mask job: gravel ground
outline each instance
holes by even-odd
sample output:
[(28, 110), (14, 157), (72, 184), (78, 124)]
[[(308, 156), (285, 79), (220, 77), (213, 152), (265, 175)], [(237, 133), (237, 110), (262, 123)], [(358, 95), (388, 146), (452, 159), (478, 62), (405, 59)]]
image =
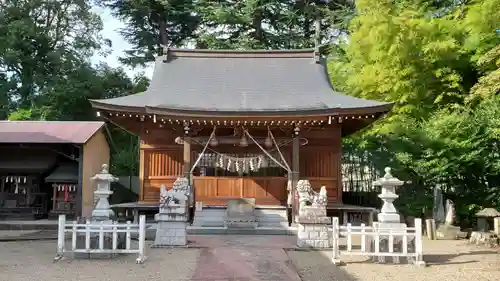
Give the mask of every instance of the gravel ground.
[(438, 241), (424, 241), (424, 259), (429, 266), (423, 268), (408, 264), (373, 264), (364, 257), (346, 257), (341, 259), (347, 265), (339, 267), (333, 266), (330, 261), (331, 251), (289, 251), (288, 254), (303, 280), (312, 281), (411, 281), (459, 281), (463, 280), (486, 281), (500, 280), (500, 251), (491, 249), (467, 245), (464, 240), (454, 241)]
[[(147, 249), (148, 258), (144, 264), (140, 265), (135, 264), (136, 255), (125, 255), (109, 260), (74, 260), (70, 256), (58, 262), (53, 262), (56, 246), (56, 241), (0, 242), (0, 281), (59, 281), (113, 281), (153, 281), (157, 280), (168, 281), (252, 281), (271, 280), (289, 281), (295, 278), (284, 278), (286, 274), (292, 276), (292, 272), (276, 276), (266, 273), (267, 278), (256, 278), (252, 271), (281, 270), (285, 272), (288, 268), (297, 270), (303, 281), (425, 281), (429, 280), (450, 281), (471, 280), (475, 281), (500, 280), (500, 253), (490, 249), (467, 245), (464, 241), (424, 241), (425, 259), (429, 266), (424, 268), (405, 264), (374, 264), (361, 257), (341, 259), (347, 264), (338, 268), (330, 262), (331, 251), (288, 251), (286, 256), (282, 250), (291, 244), (294, 237), (274, 236), (261, 237), (251, 236), (204, 236), (197, 239), (194, 244), (208, 248), (203, 249), (191, 248), (179, 248)], [(240, 269), (236, 277), (234, 271)], [(228, 273), (222, 274), (225, 269)]]
[(200, 249), (147, 249), (148, 260), (142, 265), (135, 264), (136, 255), (124, 255), (114, 259), (96, 261), (87, 259), (75, 260), (69, 257), (54, 263), (56, 241), (30, 241), (28, 242), (8, 242), (0, 243), (0, 281), (57, 281), (61, 280), (68, 281), (152, 281), (160, 280), (171, 281), (179, 281), (190, 280), (196, 268), (196, 263), (200, 253)]

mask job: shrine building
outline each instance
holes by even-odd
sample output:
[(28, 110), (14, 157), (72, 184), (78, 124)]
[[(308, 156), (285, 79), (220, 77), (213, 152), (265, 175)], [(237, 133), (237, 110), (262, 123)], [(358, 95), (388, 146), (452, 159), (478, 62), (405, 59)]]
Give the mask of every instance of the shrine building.
[(105, 122), (71, 121), (0, 121), (0, 221), (7, 220), (24, 220), (39, 219), (47, 217), (56, 218), (62, 214), (74, 218), (81, 216), (90, 216), (94, 205), (94, 195), (95, 185), (90, 178), (100, 171), (101, 164), (109, 164), (110, 152), (109, 146), (105, 133)]
[(342, 137), (353, 133), (367, 126), (388, 112), (393, 107), (391, 103), (360, 99), (337, 92), (332, 86), (328, 77), (325, 58), (313, 49), (264, 51), (203, 50), (166, 49), (163, 56), (156, 57), (153, 76), (149, 87), (145, 92), (111, 99), (91, 100), (92, 106), (98, 111), (98, 115), (140, 137), (140, 161), (139, 165), (140, 191), (138, 205), (158, 205), (160, 187), (163, 183), (170, 188), (177, 177), (186, 176), (194, 188), (192, 204), (205, 208), (225, 206), (227, 200), (233, 198), (254, 198), (256, 206), (294, 210), (296, 204), (293, 196), (297, 181), (301, 179), (308, 179), (315, 190), (319, 190), (321, 186), (326, 186), (329, 204), (337, 206), (342, 203), (341, 174)]

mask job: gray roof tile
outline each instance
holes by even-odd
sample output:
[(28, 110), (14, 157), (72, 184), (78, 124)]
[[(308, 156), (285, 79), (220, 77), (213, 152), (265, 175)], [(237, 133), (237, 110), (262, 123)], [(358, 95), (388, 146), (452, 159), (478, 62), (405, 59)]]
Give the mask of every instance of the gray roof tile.
[(118, 106), (216, 112), (268, 112), (291, 111), (308, 111), (332, 109), (348, 109), (383, 106), (389, 103), (361, 99), (341, 94), (333, 90), (328, 77), (324, 61), (316, 62), (313, 50), (287, 51), (219, 51), (197, 50), (171, 50), (167, 55), (156, 58), (154, 73), (150, 85), (146, 92), (117, 98), (92, 101), (95, 108), (102, 108), (110, 105)]

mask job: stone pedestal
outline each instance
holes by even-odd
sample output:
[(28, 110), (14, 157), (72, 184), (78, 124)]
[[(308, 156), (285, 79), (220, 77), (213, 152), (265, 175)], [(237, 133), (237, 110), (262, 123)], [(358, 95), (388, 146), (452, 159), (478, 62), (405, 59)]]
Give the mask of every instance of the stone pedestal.
[(302, 208), (301, 213), (296, 219), (298, 225), (297, 234), (297, 246), (301, 248), (326, 248), (330, 247), (330, 241), (328, 233), (328, 224), (331, 223), (331, 219), (326, 216), (326, 208), (319, 208), (310, 206), (306, 206)]
[(154, 245), (154, 247), (177, 246), (183, 246), (187, 245), (187, 234), (186, 230), (187, 226), (187, 215), (180, 215), (164, 214), (160, 213), (155, 216), (155, 220), (158, 222), (157, 227)]
[(160, 203), (159, 213), (155, 215), (155, 219), (158, 223), (155, 238), (154, 247), (183, 246), (187, 245), (187, 232), (189, 193), (190, 188), (188, 180), (185, 178), (178, 178), (174, 183), (172, 188), (169, 192), (164, 185), (161, 186)]

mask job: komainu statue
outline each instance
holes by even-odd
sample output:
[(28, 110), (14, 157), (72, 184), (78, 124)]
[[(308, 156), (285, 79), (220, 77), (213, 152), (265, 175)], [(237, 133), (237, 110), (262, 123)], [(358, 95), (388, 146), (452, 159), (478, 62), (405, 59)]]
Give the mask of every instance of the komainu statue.
[(187, 200), (189, 199), (190, 193), (190, 189), (189, 182), (187, 178), (183, 178), (179, 177), (174, 183), (172, 189), (167, 191), (165, 185), (162, 185), (160, 191), (160, 201), (159, 199), (160, 209), (167, 208), (173, 206), (185, 205)]
[[(327, 204), (328, 199), (327, 196), (326, 186), (322, 186), (319, 193), (315, 193), (315, 194), (313, 197), (313, 206), (325, 208)], [(312, 192), (314, 192), (313, 190)]]
[(299, 198), (299, 215), (303, 212), (306, 206), (310, 206), (314, 208), (326, 208), (327, 202), (328, 201), (326, 187), (322, 186), (319, 193), (315, 192), (311, 187), (310, 181), (306, 180), (299, 180), (297, 184), (297, 191)]

